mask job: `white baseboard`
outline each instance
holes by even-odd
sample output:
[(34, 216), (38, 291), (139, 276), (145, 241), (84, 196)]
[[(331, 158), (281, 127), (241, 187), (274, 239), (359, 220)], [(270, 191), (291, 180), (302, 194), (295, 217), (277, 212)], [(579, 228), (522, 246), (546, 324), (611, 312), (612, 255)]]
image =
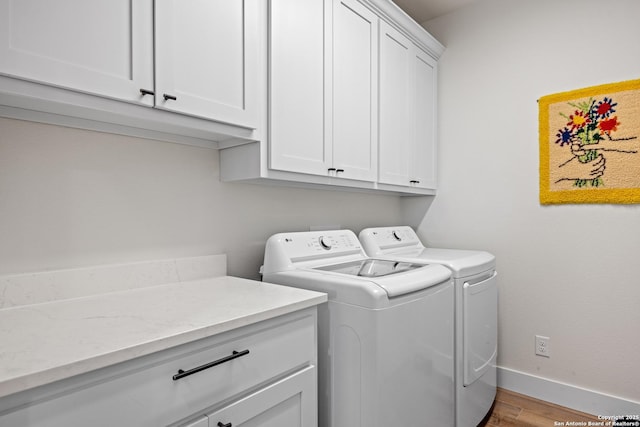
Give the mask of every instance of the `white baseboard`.
[(502, 367), (497, 367), (497, 385), (502, 388), (586, 413), (605, 416), (618, 415), (640, 415), (640, 402), (633, 401), (564, 383)]

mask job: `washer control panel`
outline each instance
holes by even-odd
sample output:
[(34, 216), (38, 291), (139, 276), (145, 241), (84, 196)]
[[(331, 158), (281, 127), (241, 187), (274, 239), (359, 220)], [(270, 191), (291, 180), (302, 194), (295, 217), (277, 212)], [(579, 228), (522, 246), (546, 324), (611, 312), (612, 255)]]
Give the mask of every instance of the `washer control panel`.
[(355, 234), (349, 230), (332, 230), (330, 231), (323, 231), (288, 233), (284, 233), (280, 235), (279, 241), (287, 255), (291, 259), (296, 259), (321, 256), (325, 255), (332, 256), (338, 256), (361, 252), (361, 245)]

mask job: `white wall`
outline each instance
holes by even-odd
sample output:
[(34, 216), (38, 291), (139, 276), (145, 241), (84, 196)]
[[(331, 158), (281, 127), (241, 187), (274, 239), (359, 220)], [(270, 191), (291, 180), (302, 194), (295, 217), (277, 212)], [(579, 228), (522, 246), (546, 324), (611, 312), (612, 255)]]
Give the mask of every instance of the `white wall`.
[(363, 227), (397, 223), (402, 215), (399, 197), (367, 194), (286, 188), (219, 182), (218, 151), (208, 149), (0, 118), (0, 275), (102, 264), (228, 253), (228, 274), (259, 279), (258, 269), (262, 262), (265, 241), (273, 232), (307, 230), (311, 226), (337, 225), (359, 232)]
[[(419, 228), (419, 234), (433, 246), (486, 249), (497, 255), (500, 282), (499, 335), (499, 366), (640, 402), (640, 274), (637, 270), (640, 253), (640, 206), (585, 205), (541, 206), (538, 201), (538, 121), (537, 98), (547, 94), (594, 85), (640, 78), (640, 3), (636, 0), (482, 0), (468, 7), (425, 23), (426, 28), (448, 48), (440, 61), (439, 108), (439, 192), (427, 212), (427, 200), (410, 198), (404, 202), (405, 220)], [(549, 359), (534, 355), (534, 334), (551, 337), (551, 355)]]

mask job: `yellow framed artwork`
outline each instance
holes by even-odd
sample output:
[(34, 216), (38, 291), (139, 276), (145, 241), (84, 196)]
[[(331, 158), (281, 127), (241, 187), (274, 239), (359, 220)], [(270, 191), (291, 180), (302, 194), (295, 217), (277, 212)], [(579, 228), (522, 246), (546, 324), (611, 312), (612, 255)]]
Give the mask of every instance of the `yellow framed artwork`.
[(618, 83), (608, 84), (545, 96), (539, 100), (540, 189), (540, 204), (582, 203), (640, 203), (640, 80), (632, 80)]

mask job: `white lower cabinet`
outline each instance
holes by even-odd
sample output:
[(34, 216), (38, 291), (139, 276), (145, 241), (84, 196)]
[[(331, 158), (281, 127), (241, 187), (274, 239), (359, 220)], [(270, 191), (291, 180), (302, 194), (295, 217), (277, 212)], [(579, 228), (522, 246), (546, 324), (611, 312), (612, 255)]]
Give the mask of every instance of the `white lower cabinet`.
[(209, 425), (209, 418), (205, 416), (201, 416), (196, 420), (181, 425), (180, 427), (208, 427)]
[(134, 426), (138, 427), (179, 426), (201, 427), (206, 426), (265, 426), (278, 425), (317, 427), (316, 321), (316, 308), (311, 308), (238, 329), (63, 381), (0, 399), (0, 427)]
[(207, 415), (209, 427), (300, 427), (314, 425), (316, 409), (313, 403), (317, 401), (316, 395), (315, 380), (316, 375), (314, 369), (308, 368), (235, 402), (219, 410)]

